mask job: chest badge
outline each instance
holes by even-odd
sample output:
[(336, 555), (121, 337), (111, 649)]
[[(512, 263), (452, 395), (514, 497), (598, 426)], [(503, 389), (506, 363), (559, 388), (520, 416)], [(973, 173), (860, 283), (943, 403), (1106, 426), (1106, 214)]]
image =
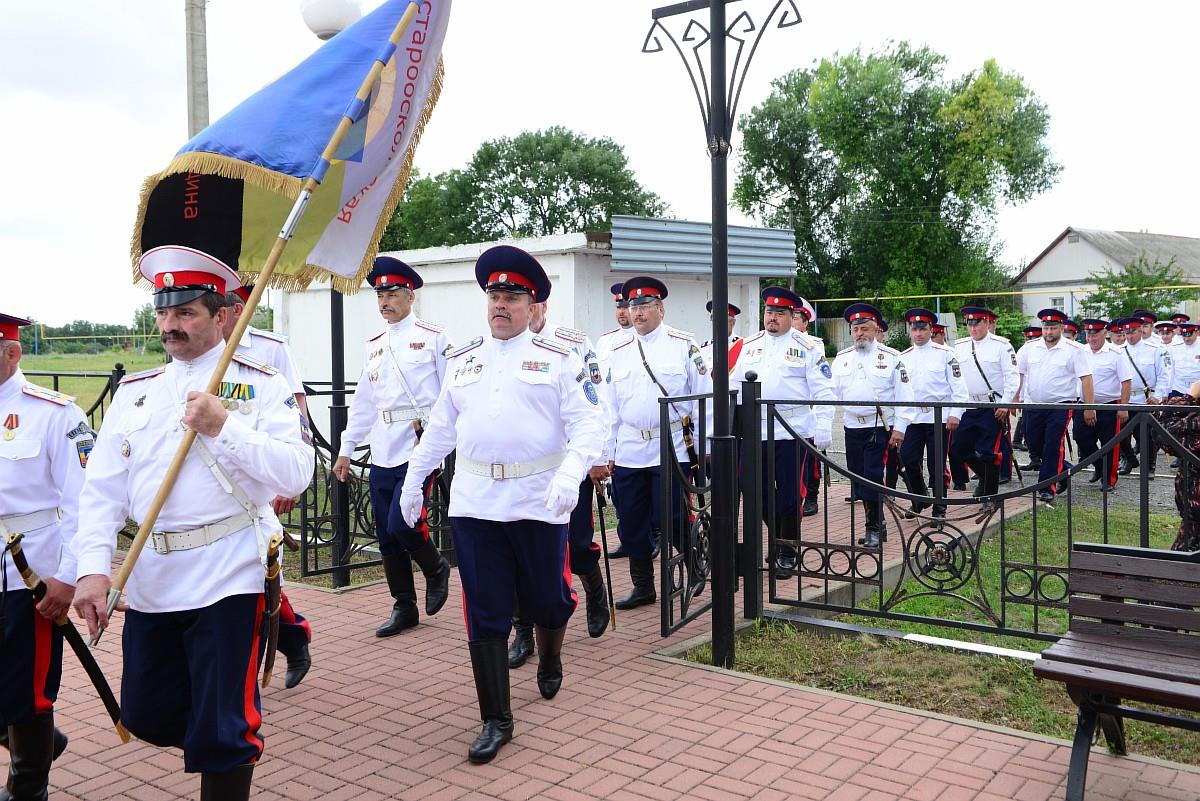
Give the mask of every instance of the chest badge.
[(146, 399), (146, 395), (142, 395), (134, 402), (134, 406), (139, 408), (143, 406)]
[(123, 440), (121, 447), (121, 453), (124, 458), (129, 458), (131, 454), (131, 448), (130, 444), (128, 440)]

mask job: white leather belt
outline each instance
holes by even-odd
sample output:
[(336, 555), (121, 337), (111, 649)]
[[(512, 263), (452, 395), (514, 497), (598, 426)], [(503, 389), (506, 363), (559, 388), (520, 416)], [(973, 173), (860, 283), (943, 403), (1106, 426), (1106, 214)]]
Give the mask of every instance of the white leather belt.
[(563, 462), (566, 452), (559, 452), (537, 459), (523, 462), (505, 463), (488, 463), (476, 461), (460, 455), (456, 458), (455, 469), (461, 469), (471, 474), (491, 478), (495, 480), (506, 480), (526, 477), (557, 468)]
[(0, 516), (0, 526), (10, 534), (23, 534), (61, 521), (61, 510), (58, 506), (29, 513)]
[[(660, 437), (660, 427), (655, 427), (648, 429), (640, 429), (626, 425), (626, 427), (636, 432), (640, 439), (644, 441), (651, 441)], [(674, 421), (669, 428), (672, 433), (681, 431), (683, 426), (681, 421)]]
[(974, 402), (992, 402), (992, 395), (989, 393), (985, 393), (981, 394), (970, 394), (970, 400)]
[(150, 542), (155, 552), (164, 555), (174, 551), (184, 551), (206, 546), (231, 534), (250, 527), (254, 522), (246, 512), (240, 512), (227, 518), (192, 530), (180, 532), (170, 532), (156, 531), (151, 533)]
[(419, 419), (424, 419), (427, 413), (427, 409), (407, 407), (399, 409), (385, 410), (381, 411), (381, 416), (384, 423), (389, 424), (395, 422), (404, 422)]

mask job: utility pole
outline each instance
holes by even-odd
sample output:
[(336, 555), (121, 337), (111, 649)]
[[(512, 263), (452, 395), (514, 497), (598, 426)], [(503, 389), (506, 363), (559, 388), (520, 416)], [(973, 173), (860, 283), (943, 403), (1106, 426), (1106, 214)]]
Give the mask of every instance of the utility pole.
[(206, 0), (184, 0), (186, 25), (185, 31), (186, 53), (188, 120), (188, 133), (190, 139), (209, 124), (209, 113), (206, 36)]

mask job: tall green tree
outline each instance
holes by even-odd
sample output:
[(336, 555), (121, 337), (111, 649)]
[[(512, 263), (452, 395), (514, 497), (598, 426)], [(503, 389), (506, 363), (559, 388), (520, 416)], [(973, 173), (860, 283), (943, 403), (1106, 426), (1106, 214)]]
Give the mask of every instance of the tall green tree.
[(381, 241), (381, 249), (401, 249), (491, 240), (504, 237), (526, 237), (589, 230), (609, 230), (613, 214), (662, 215), (667, 209), (660, 197), (642, 187), (630, 169), (623, 148), (610, 138), (588, 138), (559, 126), (484, 142), (465, 168), (411, 181)]
[(1144, 252), (1120, 270), (1107, 269), (1090, 273), (1088, 282), (1093, 282), (1098, 286), (1081, 304), (1087, 315), (1111, 319), (1127, 315), (1135, 309), (1145, 309), (1158, 314), (1177, 307), (1181, 301), (1200, 298), (1200, 287), (1185, 289), (1157, 289), (1153, 287), (1180, 286), (1192, 283), (1177, 265), (1174, 256), (1164, 263), (1156, 257), (1150, 260)]
[[(742, 118), (743, 151), (733, 197), (738, 207), (768, 224), (794, 227), (797, 236), (797, 291), (812, 296), (878, 296), (999, 289), (1007, 279), (993, 228), (999, 203), (1020, 203), (1051, 187), (1059, 171), (1044, 141), (1049, 119), (1046, 108), (1020, 78), (988, 60), (976, 71), (950, 79), (944, 75), (945, 58), (929, 49), (901, 43), (882, 52), (867, 54), (858, 51), (824, 60), (815, 69), (794, 71), (777, 79), (767, 100)], [(892, 315), (908, 302), (883, 303)]]

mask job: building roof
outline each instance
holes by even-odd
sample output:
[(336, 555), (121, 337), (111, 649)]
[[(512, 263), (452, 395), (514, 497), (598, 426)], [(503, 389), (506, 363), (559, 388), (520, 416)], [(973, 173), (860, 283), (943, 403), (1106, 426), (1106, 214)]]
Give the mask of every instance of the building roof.
[(1075, 234), (1099, 250), (1113, 262), (1124, 266), (1137, 259), (1143, 253), (1151, 260), (1157, 258), (1165, 264), (1174, 256), (1177, 266), (1190, 278), (1200, 278), (1200, 238), (1138, 232), (1116, 231), (1068, 227), (1057, 237), (1011, 281), (1012, 284), (1023, 283), (1039, 262), (1070, 234)]
[[(672, 274), (707, 275), (712, 273), (712, 229), (710, 223), (619, 215), (612, 215), (612, 254), (611, 269), (615, 272), (633, 272), (651, 275)], [(762, 278), (793, 278), (797, 269), (794, 230), (729, 225), (728, 230), (728, 275), (733, 276), (752, 276)]]

